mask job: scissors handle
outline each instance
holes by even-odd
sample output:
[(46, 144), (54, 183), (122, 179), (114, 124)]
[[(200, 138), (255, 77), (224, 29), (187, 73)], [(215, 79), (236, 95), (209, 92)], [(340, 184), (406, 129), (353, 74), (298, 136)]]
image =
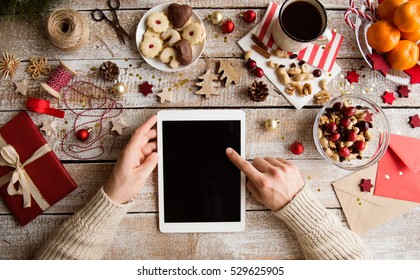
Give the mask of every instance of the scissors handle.
[(110, 9), (114, 10), (114, 11), (119, 9), (120, 7), (120, 1), (118, 0), (108, 0), (108, 5)]
[(105, 19), (108, 20), (108, 19), (105, 15), (102, 10), (96, 9), (91, 13), (93, 19), (96, 21), (101, 21)]

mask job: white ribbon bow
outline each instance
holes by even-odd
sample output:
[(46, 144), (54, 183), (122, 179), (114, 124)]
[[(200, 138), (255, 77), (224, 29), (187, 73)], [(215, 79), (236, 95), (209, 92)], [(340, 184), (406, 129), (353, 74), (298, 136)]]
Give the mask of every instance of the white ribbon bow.
[[(50, 207), (49, 203), (44, 198), (26, 171), (24, 167), (40, 158), (51, 151), (50, 147), (46, 144), (42, 146), (32, 154), (33, 155), (22, 164), (20, 161), (19, 155), (13, 146), (7, 144), (0, 149), (0, 166), (8, 166), (14, 168), (15, 170), (5, 175), (0, 178), (0, 187), (9, 182), (7, 189), (7, 191), (10, 196), (19, 195), (23, 195), (23, 204), (24, 208), (31, 207), (31, 195), (43, 211)], [(14, 184), (19, 182), (17, 190), (14, 185)]]

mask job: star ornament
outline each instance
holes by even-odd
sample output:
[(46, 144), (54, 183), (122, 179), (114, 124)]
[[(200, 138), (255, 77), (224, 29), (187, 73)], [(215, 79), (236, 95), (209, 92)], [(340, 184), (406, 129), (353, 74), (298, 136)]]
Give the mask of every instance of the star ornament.
[(15, 93), (20, 93), (25, 96), (27, 95), (28, 89), (28, 81), (24, 79), (19, 82), (15, 83), (16, 88)]
[(411, 92), (408, 88), (408, 86), (404, 86), (400, 85), (397, 91), (397, 93), (401, 96), (399, 97), (403, 97), (408, 98), (409, 97), (409, 93)]
[(127, 126), (122, 118), (118, 120), (111, 120), (112, 124), (112, 128), (111, 131), (115, 131), (120, 135), (122, 135), (123, 131), (123, 129), (127, 128)]
[(157, 94), (160, 98), (160, 102), (163, 103), (166, 101), (171, 102), (172, 100), (173, 92), (170, 90), (172, 89), (164, 88), (161, 93)]
[(143, 94), (144, 96), (148, 96), (146, 95), (153, 93), (152, 89), (153, 85), (148, 83), (147, 81), (139, 85), (139, 92)]
[(364, 118), (365, 121), (368, 122), (372, 122), (373, 120), (373, 118), (372, 118), (374, 114), (374, 113), (369, 112), (369, 110), (366, 110), (365, 113), (366, 114)]
[(392, 102), (396, 100), (396, 99), (393, 92), (391, 92), (385, 91), (384, 95), (382, 96), (383, 102), (391, 105), (394, 103)]
[(54, 121), (50, 122), (46, 121), (43, 121), (43, 124), (41, 128), (39, 129), (42, 131), (44, 131), (47, 136), (54, 134), (52, 133), (56, 131), (55, 126), (56, 125)]
[(349, 84), (354, 83), (358, 83), (358, 81), (360, 76), (361, 75), (357, 74), (356, 70), (352, 70), (354, 71), (349, 71), (348, 70), (346, 79), (351, 83)]
[(370, 192), (370, 191), (373, 186), (371, 182), (371, 179), (362, 179), (360, 184), (359, 185), (361, 188), (363, 192)]
[(367, 55), (370, 60), (371, 60), (373, 69), (376, 70), (380, 71), (385, 77), (391, 68), (387, 63), (384, 58), (384, 56), (377, 53), (378, 52), (374, 52), (371, 54)]
[(409, 122), (412, 126), (412, 128), (420, 127), (420, 119), (418, 113), (417, 115), (411, 116), (409, 118)]
[(411, 77), (410, 82), (410, 84), (413, 84), (420, 83), (420, 65), (416, 64), (415, 66), (409, 69), (404, 71), (407, 74)]

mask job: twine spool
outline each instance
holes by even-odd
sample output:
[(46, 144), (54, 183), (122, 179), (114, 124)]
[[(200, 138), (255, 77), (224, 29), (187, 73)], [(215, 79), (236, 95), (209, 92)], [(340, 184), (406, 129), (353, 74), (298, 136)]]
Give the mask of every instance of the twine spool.
[(53, 12), (48, 19), (47, 26), (47, 33), (48, 37), (54, 46), (59, 48), (64, 51), (74, 51), (79, 49), (83, 47), (88, 40), (89, 36), (89, 24), (85, 17), (78, 12), (74, 10), (70, 9), (60, 9)]
[(41, 86), (50, 94), (55, 97), (60, 98), (60, 93), (59, 95), (60, 90), (66, 86), (70, 81), (73, 77), (77, 75), (77, 72), (76, 72), (68, 66), (62, 61), (60, 59), (60, 64), (57, 68), (56, 70), (51, 73), (47, 83), (41, 83)]

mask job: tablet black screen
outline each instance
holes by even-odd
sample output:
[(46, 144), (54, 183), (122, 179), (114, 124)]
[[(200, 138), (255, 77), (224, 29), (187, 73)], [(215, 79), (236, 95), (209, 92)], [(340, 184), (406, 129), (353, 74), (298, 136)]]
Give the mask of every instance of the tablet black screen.
[(240, 172), (228, 159), (225, 152), (226, 148), (230, 146), (236, 151), (240, 151), (240, 121), (162, 121), (163, 151), (164, 209), (165, 222), (169, 223), (218, 222), (235, 222), (240, 221), (240, 183), (241, 177)]

